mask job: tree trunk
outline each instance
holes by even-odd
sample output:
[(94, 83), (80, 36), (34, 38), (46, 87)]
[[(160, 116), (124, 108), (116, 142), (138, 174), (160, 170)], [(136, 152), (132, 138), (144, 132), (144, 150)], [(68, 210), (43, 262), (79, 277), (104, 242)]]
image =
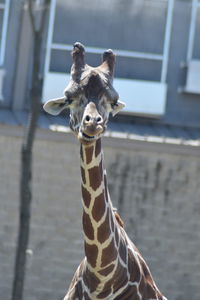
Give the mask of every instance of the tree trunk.
[[(43, 9), (41, 18), (42, 26), (40, 26), (39, 30), (35, 30), (34, 24), (32, 24), (33, 32), (34, 45), (33, 54), (33, 61), (31, 91), (30, 95), (31, 101), (31, 109), (29, 115), (29, 120), (28, 125), (26, 129), (24, 139), (22, 144), (21, 153), (21, 169), (20, 192), (20, 207), (19, 220), (18, 237), (16, 255), (15, 264), (13, 285), (12, 296), (12, 300), (22, 300), (23, 298), (24, 283), (26, 270), (26, 264), (27, 250), (29, 241), (29, 237), (31, 213), (32, 189), (32, 152), (36, 129), (37, 127), (37, 123), (40, 111), (40, 103), (42, 91), (42, 86), (39, 72), (40, 66), (41, 49), (42, 43), (42, 38), (44, 23), (44, 19), (46, 15), (47, 5)], [(30, 11), (31, 21), (34, 22), (33, 15), (33, 11)], [(32, 6), (30, 3), (31, 0), (28, 2), (29, 10), (32, 10)], [(47, 4), (47, 1), (44, 3)]]

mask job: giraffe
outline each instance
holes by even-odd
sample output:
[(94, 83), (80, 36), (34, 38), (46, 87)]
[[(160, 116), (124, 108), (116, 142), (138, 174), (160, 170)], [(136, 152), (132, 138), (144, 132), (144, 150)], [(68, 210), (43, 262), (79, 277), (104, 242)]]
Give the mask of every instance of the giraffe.
[(99, 299), (112, 300), (166, 300), (157, 287), (154, 281), (148, 266), (139, 251), (129, 238), (125, 231), (123, 222), (112, 204), (108, 189), (106, 171), (104, 167), (103, 156), (101, 145), (101, 138), (105, 131), (110, 112), (114, 115), (124, 107), (124, 103), (119, 100), (119, 96), (113, 86), (113, 77), (115, 61), (115, 55), (111, 49), (104, 52), (102, 64), (96, 68), (85, 64), (85, 50), (83, 44), (76, 42), (72, 50), (73, 63), (71, 69), (71, 78), (63, 97), (47, 101), (44, 106), (45, 111), (54, 115), (58, 115), (64, 108), (70, 108), (70, 127), (80, 142), (80, 158), (81, 180), (82, 199), (83, 209), (82, 219), (84, 238), (85, 257), (76, 271), (64, 300), (95, 300)]

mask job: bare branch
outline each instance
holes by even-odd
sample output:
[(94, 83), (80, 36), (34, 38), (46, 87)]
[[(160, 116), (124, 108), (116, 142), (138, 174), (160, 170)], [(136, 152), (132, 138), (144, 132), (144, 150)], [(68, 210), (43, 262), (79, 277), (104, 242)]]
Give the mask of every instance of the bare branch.
[(41, 20), (41, 22), (39, 30), (41, 32), (43, 32), (45, 24), (46, 18), (46, 16), (48, 9), (49, 0), (45, 0), (45, 2), (43, 6), (43, 10)]
[(27, 4), (28, 6), (28, 10), (30, 18), (31, 24), (32, 29), (34, 33), (44, 32), (43, 31), (45, 25), (46, 15), (46, 14), (48, 10), (49, 4), (49, 0), (44, 0), (44, 3), (41, 3), (41, 13), (40, 20), (41, 20), (39, 28), (37, 30), (36, 21), (36, 16), (34, 14), (33, 0), (28, 0)]
[[(42, 90), (41, 80), (39, 76), (39, 69), (41, 65), (41, 58), (42, 38), (43, 32), (41, 31), (37, 30), (36, 14), (34, 12), (34, 0), (25, 0), (28, 7), (28, 12), (30, 17), (32, 29), (33, 48), (32, 55), (33, 61), (31, 89), (30, 95), (31, 101), (31, 110), (29, 114), (29, 121), (25, 133), (21, 150), (21, 170), (20, 193), (20, 207), (19, 220), (18, 239), (16, 253), (13, 284), (12, 293), (12, 300), (23, 300), (24, 283), (26, 272), (26, 263), (27, 257), (26, 253), (28, 245), (30, 228), (31, 214), (32, 190), (31, 186), (32, 174), (32, 156), (35, 134), (37, 127), (37, 122), (40, 111), (40, 102)], [(40, 17), (41, 25), (40, 30), (43, 29), (45, 22), (43, 19), (46, 15), (47, 7), (45, 7), (39, 16)]]
[(28, 4), (27, 2), (29, 15), (30, 16), (31, 26), (34, 33), (37, 31), (36, 29), (33, 10), (33, 4), (32, 0), (28, 0)]

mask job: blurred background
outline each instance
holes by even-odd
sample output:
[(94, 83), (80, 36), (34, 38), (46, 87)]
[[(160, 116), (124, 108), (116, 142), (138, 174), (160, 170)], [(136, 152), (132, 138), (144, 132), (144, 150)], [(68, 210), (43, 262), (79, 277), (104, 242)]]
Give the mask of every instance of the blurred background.
[[(123, 112), (110, 120), (107, 134), (103, 140), (103, 144), (111, 198), (123, 218), (127, 232), (140, 250), (147, 261), (157, 284), (166, 297), (171, 300), (199, 300), (200, 288), (200, 115), (200, 0), (194, 0), (55, 0), (45, 1), (33, 0), (33, 18), (40, 23), (42, 9), (46, 10), (43, 29), (40, 33), (42, 38), (38, 73), (41, 85), (41, 106), (33, 154), (33, 172), (32, 185), (33, 193), (29, 247), (27, 259), (24, 299), (28, 300), (59, 299), (63, 298), (76, 268), (83, 257), (83, 241), (81, 219), (81, 201), (79, 163), (79, 145), (69, 131), (67, 113), (55, 118), (42, 112), (42, 103), (52, 98), (61, 96), (68, 82), (72, 60), (70, 54), (74, 42), (79, 41), (86, 46), (86, 62), (94, 66), (101, 64), (101, 55), (105, 49), (112, 48), (116, 54), (116, 64), (114, 85), (126, 107)], [(0, 0), (0, 206), (0, 298), (6, 300), (11, 298), (19, 214), (20, 155), (24, 132), (31, 106), (30, 96), (34, 64), (33, 48), (34, 40), (30, 14), (28, 10), (28, 0)]]

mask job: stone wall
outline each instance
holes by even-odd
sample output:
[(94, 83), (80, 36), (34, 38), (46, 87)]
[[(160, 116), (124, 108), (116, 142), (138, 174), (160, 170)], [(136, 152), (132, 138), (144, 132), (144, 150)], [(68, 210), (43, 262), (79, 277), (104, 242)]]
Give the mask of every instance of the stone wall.
[[(141, 251), (148, 263), (158, 286), (170, 300), (199, 300), (200, 288), (200, 183), (200, 156), (197, 149), (190, 147), (155, 144), (108, 138), (104, 138), (103, 143), (111, 197), (125, 222), (126, 229), (132, 239)], [(40, 130), (35, 143), (34, 154), (33, 198), (30, 242), (24, 300), (49, 300), (62, 299), (66, 291), (72, 276), (83, 255), (83, 243), (81, 223), (81, 204), (79, 162), (79, 147), (73, 136), (68, 134), (52, 133)], [(10, 300), (11, 296), (18, 217), (20, 153), (22, 130), (18, 128), (1, 126), (0, 131), (0, 238), (0, 299)]]
[(148, 153), (144, 151), (137, 152), (133, 151), (124, 151), (120, 149), (116, 151), (109, 166), (110, 182), (110, 188), (112, 196), (126, 223), (127, 230), (131, 238), (141, 250), (148, 262), (158, 285), (168, 298), (173, 300), (192, 299), (198, 299), (200, 290), (200, 252), (199, 250), (200, 244), (200, 158), (184, 155), (175, 155), (157, 152), (153, 153)]

